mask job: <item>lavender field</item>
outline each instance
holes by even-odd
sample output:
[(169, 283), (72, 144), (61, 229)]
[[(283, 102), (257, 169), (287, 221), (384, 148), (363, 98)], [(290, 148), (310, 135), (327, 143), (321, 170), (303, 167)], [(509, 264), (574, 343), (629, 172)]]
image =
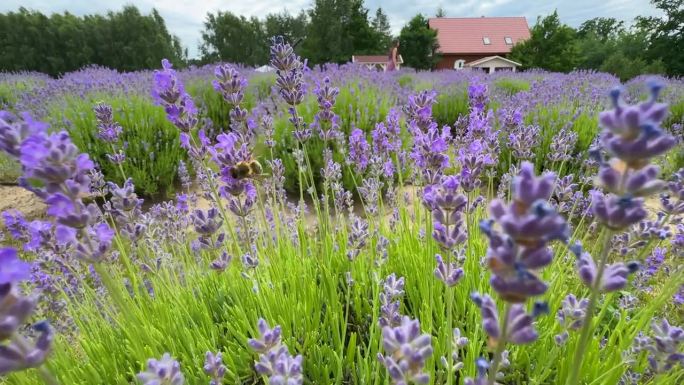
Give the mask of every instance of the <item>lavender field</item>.
[(612, 75), (595, 72), (552, 73), (536, 71), (487, 74), (473, 71), (377, 72), (352, 65), (309, 68), (281, 38), (270, 47), (272, 73), (225, 64), (176, 71), (166, 59), (156, 71), (122, 73), (93, 66), (55, 79), (38, 73), (0, 73), (0, 181), (27, 189), (45, 204), (44, 216), (31, 217), (14, 208), (2, 213), (0, 260), (0, 383), (13, 385), (352, 384), (489, 384), (684, 384), (684, 79), (641, 76), (622, 84)]

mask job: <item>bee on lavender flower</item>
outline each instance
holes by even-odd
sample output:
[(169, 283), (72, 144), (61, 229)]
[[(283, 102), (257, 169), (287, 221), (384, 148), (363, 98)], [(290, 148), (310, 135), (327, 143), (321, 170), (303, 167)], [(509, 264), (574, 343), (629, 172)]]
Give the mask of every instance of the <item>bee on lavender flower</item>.
[(249, 159), (251, 160), (241, 161), (232, 166), (229, 171), (232, 178), (238, 180), (250, 178), (254, 179), (258, 177), (264, 176), (263, 171), (263, 167), (258, 161), (254, 159)]

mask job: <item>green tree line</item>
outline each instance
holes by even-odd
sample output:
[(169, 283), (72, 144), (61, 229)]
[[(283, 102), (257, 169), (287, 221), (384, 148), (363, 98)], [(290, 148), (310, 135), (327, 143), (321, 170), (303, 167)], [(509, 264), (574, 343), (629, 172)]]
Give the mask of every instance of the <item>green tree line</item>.
[(201, 58), (202, 62), (211, 62), (219, 60), (254, 65), (266, 64), (269, 58), (268, 43), (270, 37), (278, 35), (285, 36), (290, 42), (301, 41), (296, 50), (312, 64), (348, 62), (353, 54), (387, 54), (391, 41), (389, 19), (382, 9), (378, 8), (374, 14), (369, 15), (369, 10), (365, 8), (363, 0), (315, 0), (311, 8), (296, 15), (286, 13), (270, 14), (261, 20), (255, 17), (248, 18), (223, 11), (208, 14), (202, 31)]
[(0, 13), (0, 71), (14, 71), (29, 70), (43, 72), (54, 76), (78, 69), (89, 64), (96, 64), (124, 71), (131, 71), (158, 67), (161, 59), (166, 57), (176, 62), (183, 60), (184, 55), (179, 38), (170, 34), (167, 29), (164, 20), (154, 8), (149, 15), (144, 15), (134, 6), (126, 6), (121, 11), (98, 15), (76, 16), (67, 12), (61, 14), (57, 13), (47, 16), (39, 12), (21, 8), (16, 12)]
[[(21, 8), (16, 12), (0, 14), (0, 71), (34, 70), (54, 75), (75, 70), (90, 63), (126, 71), (158, 67), (161, 59), (167, 57), (180, 67), (188, 61), (178, 38), (169, 33), (163, 19), (155, 9), (145, 16), (134, 6), (126, 6), (121, 11), (80, 17), (68, 13), (47, 15)], [(192, 59), (191, 63), (206, 63), (224, 61), (256, 66), (266, 64), (269, 58), (269, 37), (282, 34), (291, 42), (299, 42), (295, 49), (312, 64), (348, 62), (354, 54), (387, 54), (393, 38), (387, 14), (379, 7), (373, 13), (364, 6), (364, 0), (313, 0), (310, 7), (295, 15), (284, 12), (269, 14), (261, 18), (236, 15), (226, 10), (207, 14), (201, 33), (200, 58)], [(562, 23), (557, 12), (538, 19), (532, 28), (530, 39), (513, 47), (511, 58), (522, 63), (524, 68), (536, 68), (565, 72), (577, 69), (591, 69), (610, 72), (625, 80), (642, 73), (660, 73), (684, 76), (684, 0), (650, 0), (662, 17), (638, 17), (630, 27), (615, 18), (594, 18), (575, 28)], [(428, 18), (419, 13), (405, 24), (397, 38), (401, 43), (400, 52), (407, 66), (417, 69), (432, 69), (438, 61), (437, 31), (428, 28)], [(436, 17), (446, 17), (444, 9), (438, 9)]]
[(613, 18), (598, 17), (585, 21), (576, 29), (562, 23), (557, 12), (545, 17), (539, 17), (531, 30), (531, 39), (512, 47), (511, 58), (522, 63), (524, 68), (540, 68), (553, 71), (566, 72), (577, 69), (592, 69), (612, 73), (624, 80), (646, 73), (659, 73), (677, 76), (684, 75), (684, 0), (652, 0), (651, 2), (664, 16), (660, 17), (637, 17), (632, 26), (626, 26), (624, 22)]

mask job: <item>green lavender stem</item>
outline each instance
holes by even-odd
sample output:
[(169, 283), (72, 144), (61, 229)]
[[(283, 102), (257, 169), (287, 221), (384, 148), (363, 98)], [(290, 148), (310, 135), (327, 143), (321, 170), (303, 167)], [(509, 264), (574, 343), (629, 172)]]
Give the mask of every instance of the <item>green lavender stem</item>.
[(500, 327), (501, 335), (497, 342), (497, 347), (496, 349), (492, 366), (491, 365), (488, 380), (488, 385), (494, 385), (496, 380), (496, 376), (498, 372), (501, 362), (502, 355), (505, 348), (506, 341), (508, 336), (507, 335), (508, 320), (511, 308), (511, 305), (506, 301), (503, 317), (500, 323)]
[(610, 244), (613, 234), (612, 230), (606, 229), (604, 236), (599, 265), (595, 279), (591, 289), (591, 293), (589, 302), (582, 327), (579, 341), (574, 354), (573, 363), (566, 385), (577, 385), (579, 381), (579, 374), (582, 367), (584, 353), (591, 334), (592, 328), (593, 313), (595, 312), (598, 299), (600, 292), (600, 286), (610, 249)]

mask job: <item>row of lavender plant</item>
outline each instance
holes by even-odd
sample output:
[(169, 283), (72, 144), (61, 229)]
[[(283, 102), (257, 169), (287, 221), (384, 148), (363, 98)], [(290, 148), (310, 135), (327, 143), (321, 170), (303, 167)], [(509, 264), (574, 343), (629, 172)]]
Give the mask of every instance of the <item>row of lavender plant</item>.
[[(321, 78), (313, 89), (318, 108), (311, 121), (306, 121), (302, 102), (307, 92), (304, 63), (282, 39), (274, 39), (271, 51), (277, 93), (284, 100), (294, 142), (299, 194), (294, 201), (285, 196), (285, 167), (272, 153), (259, 157), (255, 148), (261, 136), (275, 142), (271, 116), (252, 119), (244, 101), (246, 80), (232, 65), (217, 65), (213, 85), (230, 108), (230, 129), (212, 138), (201, 124), (198, 109), (170, 62), (154, 73), (154, 96), (174, 126), (196, 174), (197, 193), (183, 162), (180, 168), (182, 194), (145, 212), (130, 179), (121, 186), (105, 182), (88, 156), (79, 152), (65, 132), (48, 133), (46, 124), (4, 112), (0, 118), (0, 143), (4, 151), (20, 161), (24, 175), (20, 183), (46, 201), (49, 220), (28, 222), (17, 212), (4, 213), (6, 226), (32, 264), (20, 260), (16, 247), (2, 248), (0, 271), (0, 373), (18, 372), (9, 378), (18, 384), (37, 383), (33, 367), (44, 383), (130, 382), (134, 376), (143, 384), (239, 383), (259, 380), (272, 384), (335, 383), (458, 383), (474, 384), (515, 383), (527, 378), (558, 383), (631, 381), (636, 375), (654, 383), (677, 383), (684, 375), (683, 330), (670, 325), (664, 316), (682, 317), (667, 302), (681, 299), (684, 275), (677, 265), (683, 237), (684, 190), (682, 170), (668, 183), (658, 180), (659, 168), (650, 162), (676, 145), (676, 139), (660, 127), (668, 107), (657, 102), (660, 87), (653, 84), (651, 98), (635, 106), (624, 106), (617, 91), (612, 94), (614, 109), (601, 114), (602, 132), (585, 173), (597, 172), (599, 184), (582, 175), (562, 178), (548, 171), (538, 177), (527, 153), (531, 138), (518, 111), (509, 117), (511, 129), (495, 125), (487, 86), (479, 81), (469, 86), (469, 112), (452, 127), (438, 125), (432, 112), (438, 96), (432, 90), (410, 95), (402, 113), (395, 108), (367, 134), (357, 128), (346, 134), (334, 109), (339, 93), (332, 78)], [(95, 108), (100, 139), (114, 146), (108, 159), (128, 179), (116, 142), (122, 129), (106, 104)], [(494, 168), (502, 154), (503, 132), (514, 142), (511, 164), (496, 190)], [(256, 161), (266, 162), (269, 174), (241, 177), (235, 167)], [(661, 215), (649, 219), (644, 199), (663, 190)], [(61, 337), (54, 343), (52, 328), (40, 321), (32, 332), (21, 327), (35, 316), (52, 317)], [(351, 169), (360, 207), (342, 181), (342, 171)], [(638, 298), (622, 291), (630, 285), (652, 285), (652, 291)], [(312, 158), (322, 158), (323, 189), (315, 182)], [(82, 200), (93, 192), (110, 198), (102, 207)], [(309, 145), (314, 134), (323, 140), (323, 149)], [(207, 351), (203, 366), (194, 363), (198, 351)], [(39, 290), (41, 299), (21, 293), (32, 287)], [(141, 368), (143, 356), (161, 356)], [(183, 368), (168, 352), (183, 356)], [(636, 262), (614, 260), (630, 254)], [(642, 300), (639, 308), (622, 305)], [(545, 313), (558, 312), (557, 322)], [(84, 355), (92, 362), (76, 363)]]

